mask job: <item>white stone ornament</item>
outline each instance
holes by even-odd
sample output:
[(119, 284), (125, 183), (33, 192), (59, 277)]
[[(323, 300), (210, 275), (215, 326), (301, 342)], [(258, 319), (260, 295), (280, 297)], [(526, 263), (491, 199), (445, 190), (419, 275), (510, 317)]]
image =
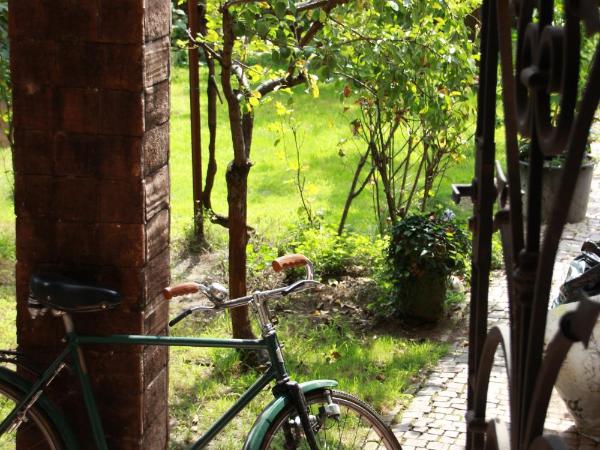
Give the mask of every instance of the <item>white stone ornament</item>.
[[(556, 388), (573, 417), (579, 432), (595, 441), (600, 442), (600, 320), (595, 325), (587, 350), (581, 342), (573, 343), (563, 363), (556, 382)], [(577, 309), (579, 302), (574, 302), (557, 306), (548, 312), (545, 338), (546, 346), (558, 330), (561, 317), (566, 313)]]

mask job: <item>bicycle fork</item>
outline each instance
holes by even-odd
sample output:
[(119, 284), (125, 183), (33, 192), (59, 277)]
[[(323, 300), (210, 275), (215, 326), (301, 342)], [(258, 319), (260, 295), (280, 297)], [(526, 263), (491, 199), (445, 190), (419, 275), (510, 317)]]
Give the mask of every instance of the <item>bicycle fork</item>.
[[(311, 450), (319, 450), (319, 449), (309, 415), (306, 400), (303, 392), (298, 383), (294, 381), (287, 380), (282, 383), (277, 385), (273, 390), (274, 394), (276, 395), (283, 390), (289, 397), (291, 401), (295, 404), (302, 427)], [(288, 440), (289, 436), (286, 436), (286, 440)]]

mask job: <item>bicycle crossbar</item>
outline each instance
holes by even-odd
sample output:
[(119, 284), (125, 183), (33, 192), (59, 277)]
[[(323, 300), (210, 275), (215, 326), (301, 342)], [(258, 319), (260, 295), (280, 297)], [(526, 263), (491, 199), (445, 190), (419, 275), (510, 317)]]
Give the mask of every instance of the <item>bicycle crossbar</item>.
[(77, 345), (96, 344), (140, 345), (173, 346), (198, 347), (223, 348), (250, 349), (268, 349), (267, 343), (262, 339), (225, 339), (160, 336), (130, 335), (112, 335), (108, 336), (75, 336), (75, 341)]

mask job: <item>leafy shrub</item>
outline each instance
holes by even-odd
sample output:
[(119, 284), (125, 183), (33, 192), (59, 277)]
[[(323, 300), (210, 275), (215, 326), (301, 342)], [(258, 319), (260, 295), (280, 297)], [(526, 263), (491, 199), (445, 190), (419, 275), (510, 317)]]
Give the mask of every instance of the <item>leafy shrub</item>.
[[(382, 239), (373, 239), (368, 236), (351, 232), (346, 232), (339, 236), (333, 228), (327, 226), (315, 228), (304, 224), (297, 224), (288, 234), (290, 240), (274, 245), (255, 236), (247, 247), (247, 256), (250, 275), (267, 269), (273, 259), (287, 253), (300, 253), (305, 255), (313, 262), (316, 276), (323, 280), (335, 279), (345, 275), (354, 274), (374, 274), (378, 268), (383, 266), (386, 241)], [(289, 275), (293, 278), (301, 275), (301, 271), (290, 271)]]
[(257, 239), (253, 239), (252, 242), (247, 244), (246, 250), (248, 271), (251, 277), (252, 277), (269, 268), (273, 260), (280, 256), (277, 246), (271, 245), (267, 242)]
[(373, 304), (377, 311), (383, 314), (402, 314), (407, 308), (411, 300), (406, 293), (412, 291), (408, 288), (416, 279), (433, 275), (448, 279), (452, 275), (464, 276), (468, 268), (468, 261), (470, 254), (470, 241), (460, 224), (451, 215), (445, 214), (428, 213), (411, 215), (397, 223), (392, 229), (387, 255), (387, 273), (382, 287), (386, 290), (388, 294), (376, 300)]
[[(5, 2), (0, 2), (0, 124), (4, 125), (0, 127), (0, 132), (5, 133), (9, 144), (12, 147), (12, 105), (12, 93), (10, 75), (10, 67), (9, 63), (10, 57), (9, 52), (8, 29), (8, 4)], [(0, 138), (0, 143), (4, 140)]]
[(186, 11), (182, 7), (182, 2), (178, 0), (171, 3), (172, 11), (172, 27), (171, 38), (172, 46), (171, 50), (172, 54), (172, 63), (176, 66), (186, 66), (188, 63), (188, 56), (187, 51), (189, 39), (187, 31), (188, 27)]
[(504, 267), (503, 252), (502, 245), (499, 233), (493, 235), (492, 243), (491, 262), (491, 270), (499, 270)]
[(373, 269), (382, 265), (384, 257), (384, 249), (386, 244), (383, 239), (374, 239), (358, 233), (346, 232), (338, 236), (335, 230), (330, 227), (322, 227), (318, 228), (307, 228), (302, 231), (297, 242), (290, 243), (294, 252), (303, 254), (313, 261), (317, 275), (324, 280), (339, 278), (341, 276), (361, 272), (373, 273)]
[(454, 274), (463, 274), (466, 267), (466, 257), (469, 250), (469, 242), (467, 236), (454, 219), (448, 218), (438, 214), (415, 214), (404, 219), (394, 226), (392, 230), (391, 242), (388, 248), (388, 261), (393, 264), (393, 272), (396, 279), (404, 279), (414, 276), (418, 276), (425, 272), (432, 272), (447, 276)]

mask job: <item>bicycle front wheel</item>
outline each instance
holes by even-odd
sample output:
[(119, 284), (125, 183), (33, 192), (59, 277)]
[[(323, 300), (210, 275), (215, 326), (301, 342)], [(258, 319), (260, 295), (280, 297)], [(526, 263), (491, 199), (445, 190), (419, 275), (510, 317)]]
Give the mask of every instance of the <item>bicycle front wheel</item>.
[[(361, 449), (376, 450), (380, 449), (395, 450), (401, 449), (400, 445), (390, 429), (370, 406), (349, 394), (333, 390), (321, 390), (306, 395), (306, 400), (309, 412), (309, 417), (320, 449), (329, 449), (352, 450)], [(294, 405), (288, 405), (276, 418), (266, 433), (260, 450), (293, 450), (310, 449), (303, 430), (298, 414)]]
[[(28, 410), (25, 416), (16, 419), (6, 432), (0, 435), (0, 449), (5, 450), (25, 449), (30, 450), (63, 450), (63, 446), (61, 440), (44, 412), (34, 406)], [(13, 387), (0, 381), (0, 423), (4, 420), (17, 404), (21, 395)]]

